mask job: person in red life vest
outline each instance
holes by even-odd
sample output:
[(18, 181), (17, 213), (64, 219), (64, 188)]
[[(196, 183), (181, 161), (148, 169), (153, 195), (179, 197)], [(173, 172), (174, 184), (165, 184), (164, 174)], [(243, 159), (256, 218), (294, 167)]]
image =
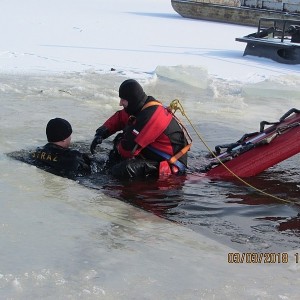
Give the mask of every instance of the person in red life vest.
[(84, 154), (74, 149), (70, 149), (72, 129), (71, 124), (67, 120), (60, 118), (54, 118), (49, 121), (46, 127), (46, 132), (48, 143), (42, 147), (38, 147), (32, 154), (32, 158), (37, 166), (62, 176), (71, 177), (75, 176), (86, 175), (91, 172), (90, 164), (90, 160), (87, 154)]
[(97, 130), (90, 148), (91, 152), (94, 153), (97, 145), (102, 143), (103, 140), (120, 131), (124, 132), (117, 135), (114, 141), (114, 147), (109, 156), (109, 166), (113, 165), (110, 169), (112, 175), (118, 178), (129, 178), (155, 176), (174, 173), (184, 173), (187, 166), (187, 153), (189, 146), (183, 129), (173, 114), (158, 101), (151, 96), (146, 95), (141, 85), (135, 79), (127, 79), (119, 87), (120, 106), (124, 108), (118, 111), (112, 116), (101, 126)]

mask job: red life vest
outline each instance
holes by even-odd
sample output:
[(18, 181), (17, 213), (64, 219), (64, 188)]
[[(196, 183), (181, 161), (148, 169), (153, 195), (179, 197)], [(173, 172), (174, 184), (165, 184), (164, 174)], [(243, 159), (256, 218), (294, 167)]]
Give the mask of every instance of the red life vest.
[[(139, 156), (142, 150), (146, 148), (149, 150), (155, 150), (155, 153), (161, 156), (166, 161), (168, 161), (168, 165), (174, 166), (180, 157), (182, 157), (190, 149), (191, 143), (182, 148), (179, 152), (174, 155), (172, 144), (170, 144), (170, 141), (164, 132), (170, 124), (170, 123), (174, 117), (186, 136), (188, 134), (185, 128), (169, 109), (163, 106), (160, 102), (154, 100), (146, 103), (143, 107), (141, 111), (153, 106), (158, 106), (150, 117), (150, 118), (144, 126), (139, 132), (132, 126), (132, 130), (131, 134), (135, 136), (134, 141), (137, 145), (131, 150), (124, 149), (121, 142), (117, 145), (118, 153), (124, 158), (130, 158)], [(130, 116), (124, 110), (120, 110), (107, 120), (104, 124), (112, 134), (123, 129), (128, 125), (134, 125)], [(164, 169), (166, 169), (166, 164), (164, 164)]]

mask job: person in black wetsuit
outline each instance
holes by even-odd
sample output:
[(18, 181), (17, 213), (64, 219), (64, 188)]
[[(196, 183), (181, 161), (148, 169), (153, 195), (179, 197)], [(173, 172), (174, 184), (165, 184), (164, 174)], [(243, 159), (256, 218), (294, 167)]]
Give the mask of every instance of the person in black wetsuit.
[(32, 157), (36, 165), (40, 167), (45, 168), (59, 175), (70, 177), (71, 176), (77, 176), (89, 174), (91, 171), (89, 156), (78, 151), (70, 148), (72, 129), (71, 124), (67, 120), (60, 118), (54, 118), (49, 121), (46, 128), (46, 132), (48, 143), (42, 147), (38, 147), (32, 154)]

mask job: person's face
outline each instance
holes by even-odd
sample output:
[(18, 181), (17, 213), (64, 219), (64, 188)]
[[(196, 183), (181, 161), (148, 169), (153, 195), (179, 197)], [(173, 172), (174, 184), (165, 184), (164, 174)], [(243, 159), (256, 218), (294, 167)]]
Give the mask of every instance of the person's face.
[(124, 107), (125, 109), (128, 105), (128, 101), (124, 99), (120, 98), (120, 102), (119, 105)]

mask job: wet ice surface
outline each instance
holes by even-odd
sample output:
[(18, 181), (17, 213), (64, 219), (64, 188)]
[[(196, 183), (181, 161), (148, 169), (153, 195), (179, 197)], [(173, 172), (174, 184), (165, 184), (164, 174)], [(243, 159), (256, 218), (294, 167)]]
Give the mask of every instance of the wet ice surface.
[[(87, 149), (96, 128), (118, 108), (117, 88), (125, 78), (123, 74), (111, 72), (104, 74), (88, 72), (57, 75), (1, 75), (0, 89), (2, 108), (0, 112), (1, 124), (0, 132), (1, 158), (1, 255), (0, 286), (4, 297), (35, 298), (46, 298), (49, 294), (53, 298), (137, 298), (143, 295), (145, 299), (161, 298), (166, 299), (232, 299), (236, 297), (242, 299), (285, 297), (296, 300), (297, 280), (291, 280), (300, 271), (293, 257), (298, 248), (299, 230), (299, 207), (291, 204), (278, 202), (254, 192), (237, 182), (222, 182), (196, 176), (158, 181), (119, 182), (104, 176), (77, 179), (83, 186), (74, 181), (52, 175), (29, 165), (12, 160), (4, 154), (22, 149), (28, 149), (45, 144), (45, 125), (51, 117), (64, 117), (73, 124), (73, 142)], [(172, 79), (172, 70), (161, 70), (157, 72), (169, 78), (146, 73), (142, 82), (146, 91), (167, 104), (176, 97), (181, 100), (189, 117), (211, 147), (217, 144), (237, 141), (244, 133), (258, 130), (260, 120), (275, 121), (291, 107), (297, 107), (298, 90), (295, 78), (266, 80), (255, 87), (251, 84), (232, 82), (210, 77), (202, 69), (197, 71), (202, 77), (198, 86)], [(299, 154), (249, 181), (255, 186), (277, 196), (297, 202), (299, 195)], [(227, 253), (237, 251), (250, 252), (289, 252), (289, 264), (259, 265), (227, 264)], [(191, 166), (200, 166), (207, 151), (193, 132), (193, 150), (191, 154)], [(112, 144), (107, 140), (100, 149), (103, 156)], [(288, 98), (278, 91), (278, 84), (290, 94)]]
[[(281, 232), (271, 229), (283, 218), (296, 216), (296, 210), (289, 205), (274, 204), (235, 183), (200, 181), (191, 177), (177, 184), (182, 190), (170, 189), (163, 191), (165, 183), (149, 184), (150, 191), (142, 190), (143, 182), (137, 190), (139, 199), (132, 192), (132, 185), (123, 187), (120, 183), (99, 177), (97, 183), (109, 182), (108, 187), (95, 190), (8, 158), (4, 154), (45, 144), (45, 126), (49, 118), (60, 116), (69, 119), (74, 129), (73, 142), (91, 140), (95, 129), (118, 108), (118, 85), (127, 77), (137, 78), (149, 93), (166, 103), (175, 98), (180, 98), (189, 116), (209, 145), (236, 141), (246, 132), (256, 131), (261, 120), (276, 120), (291, 107), (297, 107), (299, 102), (299, 67), (276, 64), (270, 60), (242, 55), (245, 44), (234, 42), (235, 38), (250, 33), (250, 28), (181, 18), (174, 12), (169, 1), (57, 1), (45, 2), (11, 0), (2, 2), (0, 63), (2, 72), (10, 71), (10, 75), (0, 75), (0, 136), (1, 192), (0, 288), (1, 298), (8, 299), (256, 299), (299, 299), (299, 264), (295, 263), (295, 250), (290, 251), (288, 264), (231, 264), (227, 262), (227, 253), (237, 251), (225, 245), (249, 249), (256, 244), (261, 247), (261, 233), (258, 240), (247, 241), (246, 235), (253, 236), (252, 226), (255, 218), (260, 218), (256, 223), (260, 231), (266, 227), (268, 240), (273, 233), (275, 238), (273, 246), (281, 247), (288, 231), (292, 238), (291, 247), (296, 233), (295, 229)], [(255, 184), (283, 197), (294, 196), (299, 188), (299, 156), (265, 174)], [(129, 203), (130, 198), (140, 205), (157, 200), (155, 211), (149, 213)], [(193, 149), (196, 160), (200, 165), (198, 154), (206, 151), (198, 139), (194, 138)], [(171, 209), (161, 210), (160, 199)], [(195, 226), (185, 223), (185, 213)], [(192, 204), (177, 198), (177, 193)], [(155, 215), (161, 212), (165, 214), (162, 218)], [(116, 71), (103, 73), (113, 67)], [(163, 218), (176, 219), (173, 223)], [(55, 77), (53, 71), (62, 72)], [(278, 243), (281, 233), (284, 239)]]

